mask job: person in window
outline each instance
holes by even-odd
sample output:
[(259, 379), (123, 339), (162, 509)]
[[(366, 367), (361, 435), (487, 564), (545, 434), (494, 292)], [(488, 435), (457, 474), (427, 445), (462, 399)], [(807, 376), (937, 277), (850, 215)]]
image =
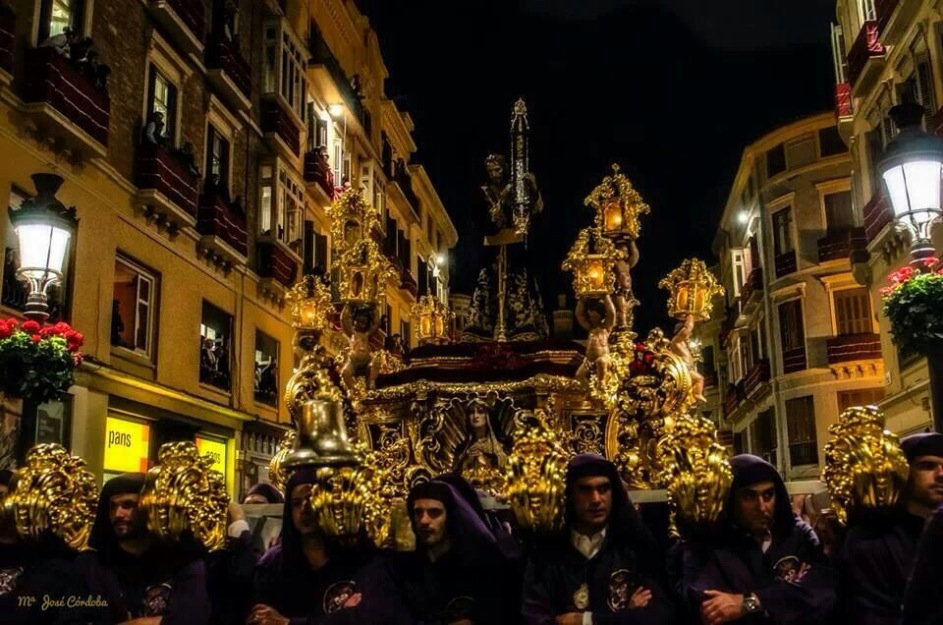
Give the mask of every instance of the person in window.
[(841, 551), (841, 599), (847, 622), (865, 625), (895, 625), (901, 623), (906, 588), (917, 554), (918, 544), (926, 521), (943, 501), (943, 433), (922, 433), (905, 437), (900, 444), (910, 466), (908, 482), (897, 506), (888, 510), (850, 510), (847, 534)]
[(159, 146), (164, 146), (166, 143), (166, 138), (164, 135), (164, 128), (165, 126), (163, 113), (159, 111), (153, 111), (150, 115), (146, 124), (144, 134), (144, 139), (149, 143)]
[(690, 610), (693, 620), (706, 625), (716, 625), (727, 622), (823, 625), (832, 623), (835, 595), (833, 573), (826, 560), (815, 532), (794, 514), (783, 479), (773, 466), (757, 456), (742, 454), (730, 458), (733, 480), (721, 520), (714, 528), (687, 528), (685, 540), (675, 546), (670, 561), (675, 563), (676, 588)]
[(120, 307), (121, 303), (118, 299), (114, 299), (113, 303), (111, 329), (111, 346), (128, 347), (121, 334), (125, 331), (125, 326), (121, 316)]
[(652, 546), (654, 541), (635, 509), (613, 463), (596, 454), (581, 454), (574, 457), (567, 467), (565, 496), (566, 506), (564, 530), (536, 544), (527, 565), (524, 581), (523, 621), (525, 625), (656, 624), (673, 622), (674, 607), (660, 580), (663, 566), (660, 556)]

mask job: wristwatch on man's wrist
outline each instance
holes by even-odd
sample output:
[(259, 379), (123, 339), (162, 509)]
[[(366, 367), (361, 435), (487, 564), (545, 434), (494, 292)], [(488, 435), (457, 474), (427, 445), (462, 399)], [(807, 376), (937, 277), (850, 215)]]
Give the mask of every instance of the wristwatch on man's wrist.
[(745, 594), (742, 603), (742, 613), (745, 615), (752, 614), (760, 610), (760, 602), (755, 593), (748, 593), (750, 594)]

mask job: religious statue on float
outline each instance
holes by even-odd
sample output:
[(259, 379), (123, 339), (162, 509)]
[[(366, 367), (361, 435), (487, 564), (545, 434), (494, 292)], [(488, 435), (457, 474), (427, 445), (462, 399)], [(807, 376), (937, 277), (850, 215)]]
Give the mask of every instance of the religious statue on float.
[(488, 181), (481, 187), (486, 206), (485, 241), (487, 263), (480, 271), (469, 309), (468, 323), (462, 336), (462, 341), (505, 341), (538, 340), (550, 334), (536, 277), (527, 264), (527, 242), (535, 217), (542, 213), (544, 204), (535, 177), (530, 170), (528, 144), (529, 127), (525, 102), (519, 99), (514, 108), (511, 125), (511, 159), (501, 154), (491, 154), (484, 160)]

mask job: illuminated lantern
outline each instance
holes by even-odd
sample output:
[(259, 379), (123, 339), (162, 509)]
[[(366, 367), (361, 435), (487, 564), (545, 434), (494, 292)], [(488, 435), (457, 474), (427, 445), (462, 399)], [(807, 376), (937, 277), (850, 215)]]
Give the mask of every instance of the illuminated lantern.
[(650, 209), (625, 175), (621, 174), (617, 164), (612, 164), (613, 174), (605, 177), (602, 181), (585, 200), (585, 204), (592, 207), (596, 212), (596, 224), (603, 236), (613, 239), (636, 239), (640, 233), (639, 215), (650, 213)]
[(562, 267), (565, 270), (572, 271), (574, 275), (574, 291), (577, 298), (586, 297), (602, 297), (612, 292), (615, 285), (614, 263), (619, 257), (619, 252), (611, 241), (603, 236), (598, 228), (586, 228), (581, 230)]
[(417, 340), (420, 345), (431, 344), (443, 344), (449, 342), (448, 332), (450, 312), (442, 302), (432, 295), (422, 295), (417, 303), (412, 306), (411, 315), (417, 322)]
[(704, 262), (698, 259), (686, 259), (681, 266), (675, 269), (659, 282), (659, 287), (669, 290), (668, 310), (670, 315), (676, 318), (682, 319), (690, 315), (701, 321), (709, 320), (714, 296), (723, 295), (724, 289), (717, 281), (713, 274), (708, 270)]
[(291, 309), (292, 326), (296, 329), (319, 333), (323, 331), (327, 324), (328, 314), (332, 309), (330, 290), (326, 283), (316, 276), (312, 275), (305, 275), (289, 292), (286, 297)]

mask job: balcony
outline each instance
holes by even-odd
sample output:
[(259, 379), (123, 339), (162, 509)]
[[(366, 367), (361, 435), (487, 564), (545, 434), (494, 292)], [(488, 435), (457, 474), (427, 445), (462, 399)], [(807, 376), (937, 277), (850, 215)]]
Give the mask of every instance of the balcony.
[(202, 56), (204, 39), (205, 26), (204, 3), (198, 0), (148, 0), (148, 6), (153, 17), (164, 29), (173, 41), (187, 54)]
[(797, 268), (797, 258), (795, 249), (775, 256), (775, 271), (777, 279), (790, 274), (796, 272)]
[(247, 111), (251, 108), (251, 70), (247, 61), (242, 57), (237, 43), (229, 41), (223, 35), (214, 35), (211, 42), (206, 51), (207, 76), (214, 88), (224, 95), (236, 110)]
[(362, 100), (363, 95), (357, 92), (353, 87), (349, 78), (319, 32), (313, 31), (309, 39), (309, 48), (312, 55), (309, 61), (309, 70), (316, 74), (322, 74), (315, 77), (317, 84), (326, 86), (333, 84), (335, 88), (335, 92), (326, 94), (329, 98), (342, 99), (364, 130), (367, 137), (371, 137), (372, 123), (370, 115), (363, 105)]
[(303, 176), (309, 190), (316, 197), (320, 197), (325, 206), (333, 201), (335, 191), (334, 186), (333, 173), (327, 161), (322, 159), (316, 151), (305, 152), (304, 161)]
[(106, 89), (96, 87), (95, 79), (52, 48), (28, 48), (25, 57), (24, 86), (23, 98), (26, 112), (34, 115), (39, 126), (52, 136), (64, 138), (70, 148), (104, 157), (107, 148), (110, 116), (110, 98)]
[(262, 129), (266, 139), (272, 148), (283, 157), (292, 161), (297, 161), (300, 150), (300, 134), (301, 130), (296, 124), (291, 113), (286, 108), (278, 97), (263, 100), (261, 107)]
[(879, 334), (857, 334), (834, 337), (827, 340), (827, 357), (829, 365), (865, 360), (876, 360), (882, 358)]
[(783, 366), (784, 374), (805, 370), (807, 367), (806, 350), (804, 345), (792, 348), (784, 348), (783, 353)]
[(729, 385), (724, 399), (724, 413), (726, 418), (730, 419), (732, 415), (736, 410), (745, 397), (743, 390), (742, 382), (735, 385)]
[(411, 185), (411, 177), (406, 168), (405, 164), (401, 160), (396, 162), (393, 168), (393, 175), (390, 180), (390, 187), (397, 190), (401, 196), (403, 201), (409, 206), (414, 220), (418, 223), (420, 212), (420, 202)]
[(921, 0), (875, 0), (874, 4), (878, 27), (883, 41), (892, 46), (907, 27), (913, 24), (922, 4)]
[(408, 291), (414, 298), (418, 297), (418, 284), (416, 280), (409, 269), (404, 266), (400, 273), (400, 281), (399, 288)]
[(841, 120), (844, 118), (849, 118), (853, 116), (853, 102), (851, 85), (847, 82), (843, 82), (835, 85), (834, 92), (835, 109), (836, 119)]
[(268, 241), (259, 241), (258, 246), (259, 257), (258, 264), (258, 275), (264, 279), (277, 283), (276, 289), (282, 289), (286, 291), (296, 282), (299, 266), (296, 255), (280, 242), (270, 240)]
[(863, 213), (865, 233), (866, 239), (869, 244), (876, 238), (885, 227), (893, 222), (893, 211), (886, 197), (880, 188), (863, 208)]
[(740, 302), (741, 316), (745, 316), (749, 314), (755, 306), (759, 304), (764, 287), (763, 282), (763, 273), (761, 267), (755, 267), (749, 273), (740, 293)]
[(825, 237), (818, 239), (818, 255), (819, 263), (834, 261), (848, 260), (853, 251), (864, 250), (867, 244), (864, 227), (850, 229), (827, 233)]
[(199, 175), (193, 172), (166, 147), (144, 142), (137, 148), (137, 159), (136, 184), (139, 190), (135, 197), (135, 201), (145, 208), (145, 212), (150, 218), (159, 219), (175, 231), (185, 227), (193, 227), (196, 223), (199, 194)]
[(15, 32), (16, 16), (12, 9), (6, 4), (0, 4), (0, 84), (10, 84), (12, 81), (13, 63), (15, 40)]
[(759, 390), (761, 386), (769, 381), (771, 377), (770, 363), (768, 359), (761, 359), (751, 368), (744, 378), (743, 382), (744, 394), (747, 397), (751, 397)]
[(739, 306), (736, 304), (727, 308), (725, 317), (721, 325), (720, 334), (720, 340), (722, 344), (726, 344), (727, 337), (734, 330), (738, 316), (738, 310)]
[(197, 230), (202, 236), (200, 246), (206, 255), (225, 267), (235, 264), (245, 265), (248, 250), (246, 217), (241, 206), (236, 206), (221, 193), (208, 188), (200, 198), (197, 225)]
[(848, 76), (854, 96), (860, 95), (872, 87), (885, 63), (885, 48), (879, 39), (879, 30), (877, 22), (869, 21), (864, 23), (860, 32), (847, 57), (848, 65)]

